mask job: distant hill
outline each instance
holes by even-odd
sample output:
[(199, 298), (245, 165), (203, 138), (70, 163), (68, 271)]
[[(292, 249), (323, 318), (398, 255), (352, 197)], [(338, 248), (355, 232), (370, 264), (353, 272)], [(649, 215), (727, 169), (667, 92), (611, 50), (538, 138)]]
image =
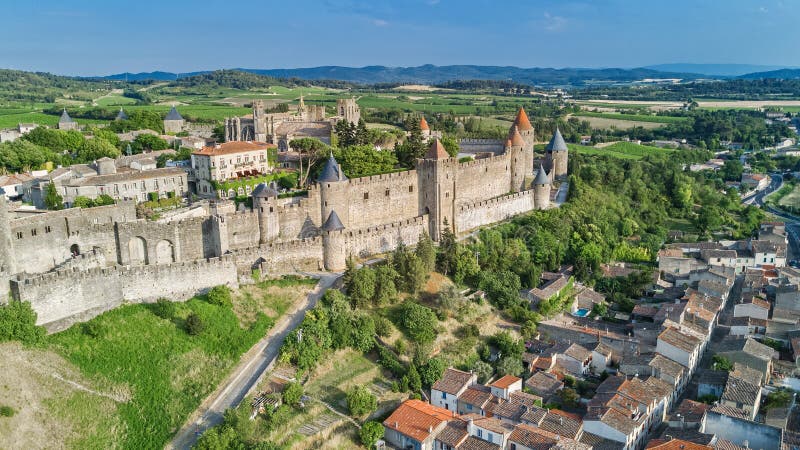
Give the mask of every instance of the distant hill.
[(763, 72), (786, 68), (786, 66), (756, 65), (750, 64), (702, 64), (680, 63), (674, 63), (672, 64), (662, 64), (645, 66), (646, 69), (668, 72), (691, 73), (700, 74), (708, 76), (736, 77), (756, 72)]
[(737, 77), (743, 79), (800, 79), (800, 69), (781, 69), (777, 70), (768, 71), (760, 72), (750, 73)]
[(207, 73), (209, 71), (188, 73), (178, 75), (170, 72), (155, 71), (153, 72), (148, 72), (132, 73), (128, 72), (100, 77), (90, 77), (92, 78), (108, 80), (131, 81), (146, 81), (150, 80), (157, 81), (171, 81), (176, 80), (179, 76), (182, 77), (192, 76)]
[[(630, 69), (610, 68), (601, 69), (575, 68), (554, 69), (550, 68), (522, 68), (510, 66), (493, 66), (459, 65), (444, 66), (425, 65), (414, 67), (367, 66), (358, 68), (337, 66), (329, 66), (289, 69), (232, 69), (278, 78), (297, 78), (307, 80), (338, 80), (363, 84), (390, 83), (435, 84), (458, 80), (503, 80), (532, 85), (557, 86), (581, 86), (592, 83), (631, 82), (648, 78), (668, 78), (697, 79), (703, 76), (690, 73), (664, 72), (643, 68)], [(204, 72), (185, 73), (150, 72), (152, 73), (127, 74), (128, 80), (132, 81), (132, 75), (138, 79), (171, 80), (208, 73)], [(126, 74), (117, 74), (97, 78), (115, 80), (125, 80)]]

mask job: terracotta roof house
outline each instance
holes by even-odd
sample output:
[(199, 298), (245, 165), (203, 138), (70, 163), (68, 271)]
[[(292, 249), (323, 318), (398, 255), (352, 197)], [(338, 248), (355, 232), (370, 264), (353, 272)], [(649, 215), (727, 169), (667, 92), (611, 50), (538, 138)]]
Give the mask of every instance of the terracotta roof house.
[(707, 410), (711, 408), (711, 406), (705, 403), (699, 402), (689, 399), (684, 399), (669, 418), (669, 426), (675, 428), (689, 428), (696, 429), (700, 427), (703, 418)]
[(575, 440), (528, 425), (521, 424), (516, 426), (508, 440), (509, 443), (515, 446), (508, 445), (516, 450), (542, 450), (559, 449), (582, 450), (591, 450), (592, 447)]
[(548, 403), (557, 397), (557, 392), (565, 386), (555, 375), (545, 372), (540, 371), (535, 373), (525, 381), (525, 387), (535, 394), (543, 398), (544, 403)]
[(535, 410), (539, 408), (536, 404), (541, 404), (542, 398), (536, 395), (520, 392), (514, 392), (510, 394), (510, 398), (506, 401), (499, 402), (493, 411), (493, 417), (509, 422), (514, 423), (520, 422), (523, 414), (531, 410)]
[(474, 385), (467, 388), (458, 398), (458, 406), (457, 410), (459, 414), (476, 414), (482, 416), (491, 416), (491, 412), (494, 408), (488, 408), (493, 398), (490, 387), (479, 385)]
[(491, 389), (492, 395), (502, 399), (509, 399), (511, 394), (522, 390), (522, 379), (511, 375), (506, 375), (488, 385)]
[(739, 363), (756, 370), (762, 374), (764, 384), (769, 382), (773, 364), (772, 360), (776, 353), (774, 349), (758, 342), (751, 338), (747, 338), (743, 339), (729, 336), (723, 340), (717, 353), (735, 363)]
[(701, 340), (672, 326), (664, 330), (658, 337), (656, 351), (670, 359), (679, 363), (688, 368), (690, 373), (694, 370), (698, 358), (701, 345)]
[(677, 439), (665, 440), (655, 439), (648, 442), (646, 449), (661, 450), (713, 450), (713, 447), (707, 446), (688, 441)]
[(469, 386), (477, 383), (477, 375), (452, 368), (447, 368), (440, 379), (435, 382), (431, 388), (431, 403), (436, 406), (444, 408), (451, 411), (458, 411), (458, 398), (466, 391)]
[(454, 412), (443, 409), (418, 400), (407, 400), (400, 405), (383, 423), (385, 430), (384, 439), (389, 443), (399, 448), (405, 448), (410, 445), (415, 449), (426, 450), (433, 450), (435, 436), (446, 427), (448, 421), (454, 419)]

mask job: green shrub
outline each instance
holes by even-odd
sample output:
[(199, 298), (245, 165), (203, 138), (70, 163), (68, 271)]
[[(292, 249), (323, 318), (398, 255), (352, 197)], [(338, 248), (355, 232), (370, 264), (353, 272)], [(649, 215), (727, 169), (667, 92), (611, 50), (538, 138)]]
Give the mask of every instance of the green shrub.
[(97, 338), (103, 336), (105, 333), (105, 327), (98, 321), (91, 321), (82, 324), (81, 327), (83, 333), (93, 338)]
[(362, 445), (370, 449), (374, 448), (376, 442), (384, 436), (385, 429), (381, 423), (374, 421), (367, 421), (362, 427), (359, 433)]
[(377, 408), (377, 398), (364, 386), (354, 386), (347, 394), (347, 402), (348, 408), (352, 416), (362, 416), (370, 413)]
[(195, 336), (201, 334), (205, 328), (205, 324), (199, 315), (193, 312), (194, 313), (190, 313), (186, 320), (186, 329), (189, 334)]
[(232, 306), (231, 294), (230, 290), (227, 286), (221, 285), (213, 288), (208, 292), (207, 297), (209, 303), (220, 306), (228, 307)]
[(39, 343), (45, 337), (45, 328), (35, 325), (37, 317), (31, 306), (30, 302), (12, 301), (5, 305), (0, 306), (0, 342), (12, 340), (18, 340), (27, 344)]
[(175, 303), (168, 300), (164, 298), (159, 298), (156, 303), (150, 305), (150, 310), (157, 316), (163, 319), (170, 320), (175, 317), (176, 308)]
[(149, 201), (156, 202), (159, 200), (159, 194), (156, 192), (150, 192), (149, 194), (148, 192), (148, 197)]
[(282, 394), (282, 399), (285, 404), (295, 407), (299, 406), (301, 399), (304, 394), (304, 390), (302, 385), (297, 382), (293, 382), (288, 384)]
[(4, 406), (0, 406), (0, 417), (12, 417), (14, 416), (16, 412), (13, 408), (9, 406), (3, 405)]

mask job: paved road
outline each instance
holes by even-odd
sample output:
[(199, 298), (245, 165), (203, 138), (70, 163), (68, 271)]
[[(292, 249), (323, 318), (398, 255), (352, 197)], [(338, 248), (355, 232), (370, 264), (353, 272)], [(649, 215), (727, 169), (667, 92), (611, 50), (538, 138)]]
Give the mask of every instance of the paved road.
[(280, 347), (288, 334), (301, 323), (307, 310), (312, 309), (327, 289), (332, 286), (341, 275), (337, 273), (325, 273), (320, 275), (320, 281), (301, 306), (294, 313), (284, 316), (243, 358), (232, 374), (226, 379), (214, 393), (209, 396), (165, 448), (182, 450), (192, 448), (202, 431), (221, 423), (225, 409), (237, 406), (259, 382), (263, 374), (273, 366), (277, 358)]

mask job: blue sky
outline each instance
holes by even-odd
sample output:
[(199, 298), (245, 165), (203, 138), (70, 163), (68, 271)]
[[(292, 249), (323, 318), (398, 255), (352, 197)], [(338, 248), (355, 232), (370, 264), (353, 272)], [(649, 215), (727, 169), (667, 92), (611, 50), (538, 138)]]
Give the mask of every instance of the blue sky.
[(78, 75), (92, 75), (159, 70), (178, 72), (238, 67), (257, 68), (288, 68), (327, 65), (359, 66), (370, 65), (406, 66), (425, 64), (514, 65), (524, 67), (634, 67), (663, 63), (737, 63), (800, 66), (800, 48), (794, 35), (800, 16), (800, 0), (583, 0), (317, 0), (246, 0), (242, 1), (178, 0), (90, 1), (6, 0), (3, 5), (4, 24), (0, 29), (0, 67)]

